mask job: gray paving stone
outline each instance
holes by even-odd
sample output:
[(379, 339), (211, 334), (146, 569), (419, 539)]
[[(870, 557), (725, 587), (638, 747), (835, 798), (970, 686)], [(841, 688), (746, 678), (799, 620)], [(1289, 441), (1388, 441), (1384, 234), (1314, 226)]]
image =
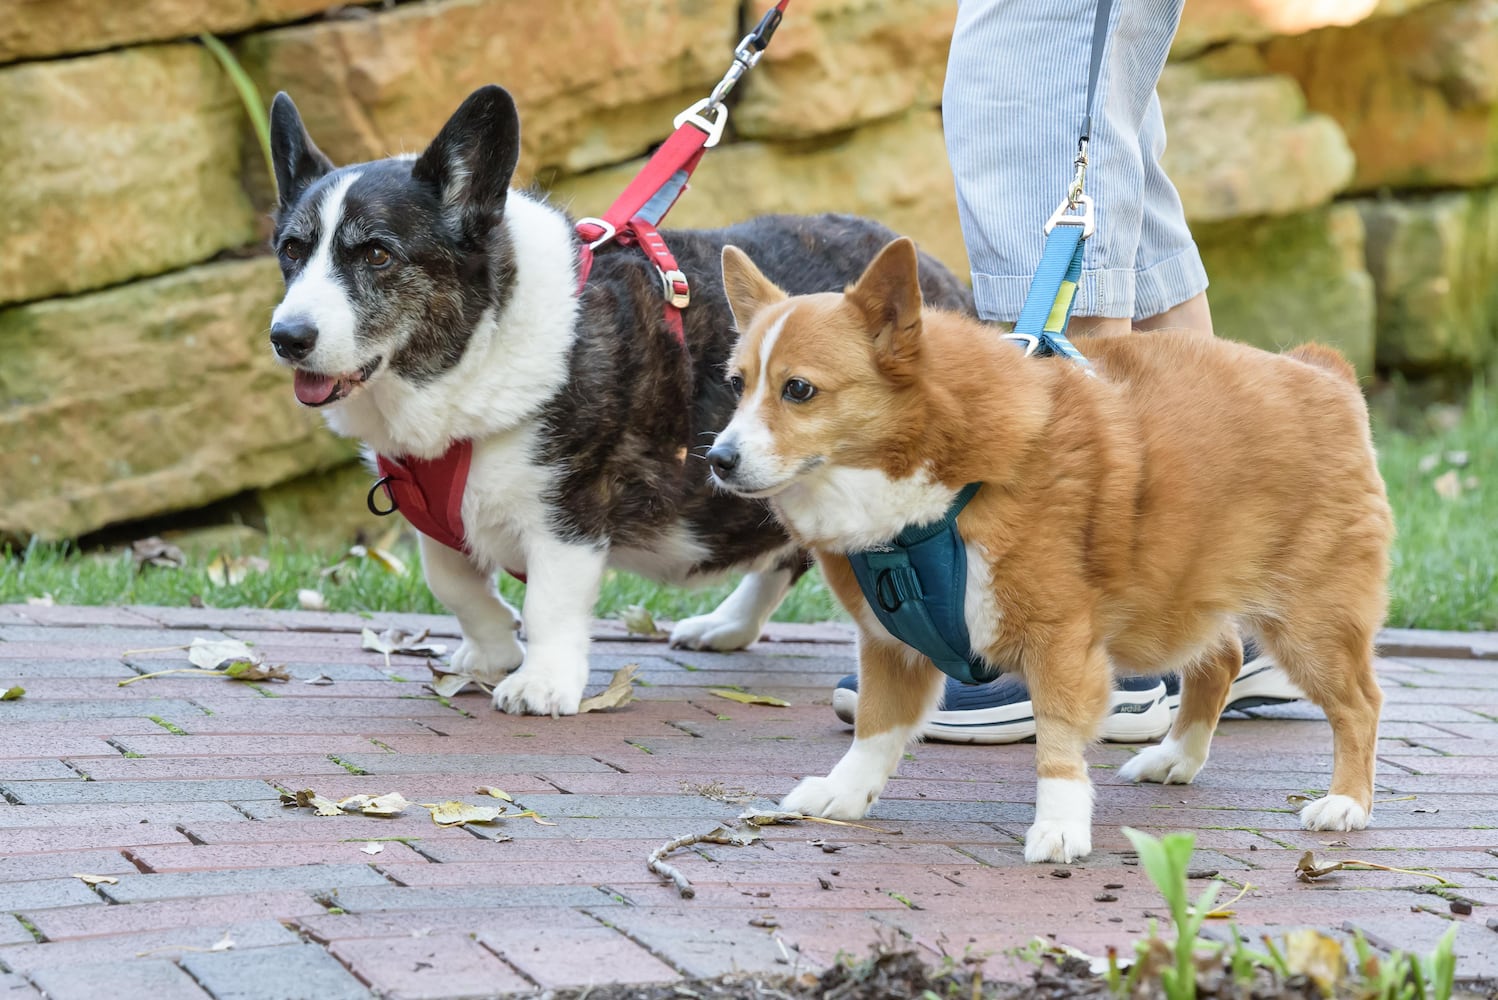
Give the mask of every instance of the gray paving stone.
[(8, 1000), (41, 1000), (43, 994), (28, 982), (25, 978), (13, 973), (0, 972), (0, 996)]
[(115, 825), (137, 823), (155, 823), (167, 825), (186, 822), (246, 821), (246, 816), (224, 802), (185, 801), (156, 803), (146, 802), (111, 805), (97, 804), (69, 804), (0, 806), (0, 829), (7, 828), (88, 825)]
[(9, 781), (63, 780), (78, 781), (84, 780), (82, 775), (60, 760), (37, 759), (22, 761), (6, 761), (4, 765), (5, 778)]
[(477, 887), (406, 887), (386, 884), (381, 886), (342, 888), (327, 897), (338, 906), (352, 913), (393, 910), (417, 910), (492, 907), (558, 907), (623, 905), (602, 891), (589, 886)]
[(6, 704), (6, 723), (46, 722), (156, 716), (185, 726), (182, 720), (204, 717), (203, 710), (186, 699), (141, 699), (135, 698), (93, 701), (81, 700), (29, 700), (24, 698)]
[(314, 864), (283, 868), (260, 868), (131, 875), (121, 876), (119, 884), (99, 886), (100, 892), (115, 903), (129, 903), (160, 899), (233, 894), (265, 890), (331, 890), (362, 886), (390, 887), (389, 881), (368, 865), (343, 865)]
[(3, 954), (4, 963), (17, 972), (34, 976), (43, 969), (76, 967), (80, 964), (113, 961), (123, 966), (141, 956), (170, 960), (184, 954), (209, 950), (226, 937), (235, 949), (251, 949), (298, 943), (298, 935), (276, 921), (267, 919), (232, 923), (205, 922), (200, 926), (151, 930), (26, 945), (6, 949)]
[(68, 877), (23, 881), (0, 884), (0, 911), (52, 908), (93, 903), (97, 903), (99, 898), (96, 894), (79, 880)]
[(338, 755), (340, 760), (375, 775), (465, 773), (508, 774), (547, 772), (612, 772), (612, 768), (580, 754), (495, 754), (489, 755), (467, 754), (419, 754), (370, 752)]
[(534, 809), (544, 817), (641, 817), (720, 818), (726, 814), (736, 814), (732, 807), (696, 795), (668, 796), (634, 796), (625, 798), (617, 796), (582, 794), (557, 795), (537, 794), (525, 794), (522, 798), (526, 807)]
[(268, 799), (279, 800), (279, 793), (273, 786), (261, 780), (229, 779), (194, 781), (141, 781), (119, 780), (97, 781), (37, 781), (0, 783), (0, 792), (22, 805), (186, 802)]
[(100, 658), (77, 660), (42, 660), (36, 659), (14, 660), (0, 660), (0, 680), (22, 680), (30, 678), (127, 678), (137, 674), (117, 659)]
[(711, 977), (737, 972), (785, 972), (783, 953), (769, 931), (748, 926), (749, 912), (740, 920), (726, 921), (718, 913), (709, 921), (696, 914), (660, 908), (643, 907), (612, 909), (598, 916), (689, 976)]
[[(107, 962), (80, 964), (42, 969), (32, 974), (32, 979), (51, 1000), (95, 1000), (106, 995), (113, 1000), (206, 1000), (210, 995), (202, 990), (189, 974), (171, 962), (163, 959), (141, 959), (128, 962)], [(10, 993), (0, 992), (0, 996), (10, 998)]]
[(217, 1000), (365, 1000), (375, 995), (322, 948), (312, 943), (271, 948), (186, 955), (181, 960), (182, 967)]
[[(34, 937), (19, 921), (13, 914), (0, 914), (0, 946), (15, 944), (26, 944), (34, 942)], [(0, 997), (8, 996), (0, 986)]]

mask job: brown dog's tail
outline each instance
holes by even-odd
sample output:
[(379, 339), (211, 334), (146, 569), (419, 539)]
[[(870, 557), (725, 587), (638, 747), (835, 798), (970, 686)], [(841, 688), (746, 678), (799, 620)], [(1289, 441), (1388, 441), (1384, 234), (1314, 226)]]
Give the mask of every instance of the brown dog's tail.
[(1287, 356), (1308, 364), (1325, 369), (1343, 378), (1356, 387), (1359, 383), (1357, 372), (1352, 365), (1340, 352), (1328, 346), (1312, 342), (1297, 347), (1287, 352)]

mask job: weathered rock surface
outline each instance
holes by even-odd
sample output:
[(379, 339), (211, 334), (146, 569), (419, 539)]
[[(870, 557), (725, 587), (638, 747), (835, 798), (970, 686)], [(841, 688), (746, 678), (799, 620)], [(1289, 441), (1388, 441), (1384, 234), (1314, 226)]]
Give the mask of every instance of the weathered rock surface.
[(0, 492), (0, 533), (66, 538), (116, 522), (185, 509), (347, 460), (352, 449), (323, 429), (321, 419), (295, 402), (287, 373), (275, 364), (264, 338), (269, 316), (282, 291), (276, 263), (265, 258), (207, 265), (88, 295), (0, 310)]
[(1481, 185), (1498, 178), (1498, 0), (1458, 0), (1428, 6), (1397, 19), (1377, 19), (1347, 28), (1328, 29), (1296, 38), (1276, 39), (1262, 47), (1269, 67), (1299, 80), (1311, 109), (1333, 116), (1346, 133), (1358, 163), (1353, 188), (1363, 190)]
[(0, 63), (86, 51), (94, 51), (143, 42), (178, 38), (203, 33), (229, 33), (262, 25), (292, 21), (344, 4), (341, 0), (214, 0), (210, 3), (189, 0), (0, 0)]
[(708, 92), (727, 66), (738, 35), (737, 4), (729, 0), (678, 3), (673, 0), (639, 0), (627, 4), (574, 0), (529, 4), (518, 22), (515, 4), (506, 0), (445, 0), (402, 6), (359, 19), (326, 21), (254, 34), (240, 42), (237, 53), (267, 98), (279, 89), (292, 94), (316, 142), (338, 164), (423, 149), (467, 94), (483, 84), (500, 83), (515, 96), (522, 120), (522, 175), (544, 168), (580, 170), (636, 156), (671, 132), (673, 115)]
[(355, 461), (325, 471), (312, 473), (257, 491), (256, 496), (267, 533), (273, 537), (293, 539), (303, 548), (340, 551), (353, 544), (361, 532), (366, 540), (378, 539), (395, 528), (406, 528), (406, 522), (398, 514), (379, 518), (369, 511), (366, 499), (375, 478), (361, 462)]
[(1282, 35), (1292, 36), (1330, 26), (1346, 26), (1371, 18), (1397, 16), (1436, 0), (1193, 0), (1185, 5), (1171, 54), (1178, 58), (1196, 53), (1209, 46), (1227, 42), (1255, 42)]
[(1372, 199), (1356, 203), (1367, 229), (1367, 264), (1376, 284), (1378, 303), (1377, 350), (1380, 365), (1411, 372), (1475, 370), (1498, 358), (1498, 229), (1498, 188), (1476, 191), (1446, 193), (1420, 199)]
[(939, 106), (957, 5), (955, 0), (910, 0), (896, 5), (878, 0), (797, 0), (757, 67), (741, 83), (743, 94), (730, 119), (739, 134), (751, 138), (789, 139), (837, 131), (913, 109)]
[(1169, 140), (1161, 163), (1179, 190), (1188, 220), (1207, 222), (1248, 216), (1287, 215), (1324, 204), (1349, 183), (1354, 169), (1354, 157), (1338, 125), (1325, 115), (1309, 114), (1297, 83), (1288, 77), (1274, 75), (1215, 78), (1209, 70), (1195, 65), (1167, 66), (1158, 87)]
[(1276, 351), (1311, 340), (1331, 345), (1344, 353), (1364, 375), (1372, 371), (1374, 354), (1374, 292), (1372, 280), (1364, 266), (1364, 232), (1358, 209), (1343, 203), (1288, 217), (1238, 220), (1193, 227), (1211, 282), (1208, 292), (1216, 334)]
[(0, 304), (82, 291), (194, 263), (254, 238), (253, 211), (238, 179), (243, 111), (220, 67), (201, 46), (186, 44), (144, 47), (71, 60), (22, 64), (0, 69), (0, 271)]
[[(826, 140), (800, 143), (745, 142), (719, 148), (705, 158), (668, 220), (675, 228), (714, 227), (768, 213), (846, 212), (871, 217), (912, 238), (962, 276), (968, 273), (966, 253), (957, 219), (955, 195), (946, 158), (939, 112), (917, 111)], [(581, 216), (604, 210), (640, 165), (629, 163), (563, 180), (554, 185), (553, 195)]]

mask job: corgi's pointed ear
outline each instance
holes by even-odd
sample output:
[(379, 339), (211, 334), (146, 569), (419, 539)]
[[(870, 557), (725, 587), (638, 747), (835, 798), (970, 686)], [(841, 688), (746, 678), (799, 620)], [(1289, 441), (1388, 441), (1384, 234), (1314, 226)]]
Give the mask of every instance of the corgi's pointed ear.
[(279, 210), (283, 213), (297, 201), (305, 190), (316, 180), (335, 169), (333, 164), (313, 143), (291, 98), (284, 91), (278, 93), (273, 100), (269, 116), (269, 124), (272, 160), (278, 192)]
[(456, 216), (456, 221), (471, 235), (480, 235), (502, 212), (520, 152), (520, 126), (516, 107), (508, 91), (491, 84), (472, 92), (412, 166), (412, 178), (436, 187), (445, 207)]
[(722, 252), (722, 271), (725, 293), (737, 327), (741, 331), (746, 330), (751, 323), (754, 315), (767, 306), (786, 299), (786, 293), (768, 279), (742, 250), (732, 245), (725, 245)]
[(919, 278), (918, 256), (915, 244), (906, 237), (889, 243), (868, 266), (857, 282), (846, 291), (846, 299), (864, 315), (867, 329), (874, 342), (877, 360), (882, 370), (893, 377), (909, 374), (911, 365), (919, 352), (922, 300)]

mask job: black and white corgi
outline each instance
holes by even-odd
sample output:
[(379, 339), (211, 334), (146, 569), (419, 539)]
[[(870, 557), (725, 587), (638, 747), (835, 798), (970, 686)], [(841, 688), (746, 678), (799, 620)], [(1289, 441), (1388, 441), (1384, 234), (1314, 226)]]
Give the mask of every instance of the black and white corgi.
[[(430, 589), (457, 617), (464, 636), (452, 666), (495, 685), (494, 706), (513, 713), (575, 714), (588, 676), (589, 625), (606, 566), (614, 566), (674, 585), (705, 582), (728, 571), (748, 573), (714, 612), (678, 622), (670, 638), (676, 646), (727, 650), (752, 643), (807, 561), (761, 502), (716, 491), (701, 455), (735, 408), (722, 371), (735, 337), (718, 264), (728, 242), (750, 252), (776, 283), (794, 292), (842, 290), (894, 235), (878, 224), (849, 216), (767, 217), (715, 231), (672, 231), (664, 234), (691, 286), (683, 346), (666, 327), (660, 274), (638, 249), (611, 244), (600, 248), (585, 286), (578, 288), (580, 241), (566, 212), (510, 185), (519, 150), (519, 121), (511, 96), (490, 85), (470, 95), (423, 153), (336, 168), (311, 140), (290, 98), (280, 93), (271, 107), (271, 134), (280, 205), (273, 239), (287, 287), (269, 332), (275, 354), (294, 371), (295, 396), (306, 406), (323, 407), (329, 426), (383, 457), (417, 461), (438, 458), (458, 442), (471, 442), (471, 463), (461, 501), (462, 549), (421, 536), (422, 563)], [(971, 312), (971, 294), (951, 272), (923, 256), (921, 286), (931, 305)], [(493, 580), (501, 568), (527, 575), (524, 648), (518, 640), (515, 612), (498, 597)]]

